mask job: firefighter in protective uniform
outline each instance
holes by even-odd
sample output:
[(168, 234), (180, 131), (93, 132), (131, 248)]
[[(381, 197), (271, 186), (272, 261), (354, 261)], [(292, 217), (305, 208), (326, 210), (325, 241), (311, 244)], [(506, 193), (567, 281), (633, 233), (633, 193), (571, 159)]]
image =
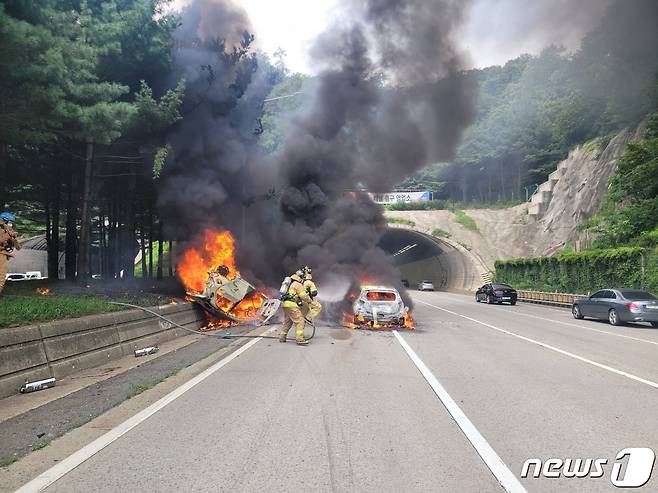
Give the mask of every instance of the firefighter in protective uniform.
[(8, 268), (8, 264), (9, 258), (13, 257), (13, 250), (20, 250), (21, 246), (18, 241), (16, 232), (13, 229), (13, 224), (16, 219), (14, 215), (8, 212), (3, 212), (0, 216), (0, 297), (4, 287), (6, 275)]
[(313, 280), (311, 267), (304, 267), (304, 280), (303, 284), (312, 301), (307, 305), (302, 308), (303, 315), (311, 321), (315, 320), (322, 310), (322, 306), (316, 298), (318, 294), (317, 288)]
[(290, 277), (291, 281), (288, 290), (282, 297), (282, 301), (281, 305), (284, 311), (284, 321), (279, 332), (279, 341), (285, 343), (287, 338), (287, 334), (293, 325), (295, 328), (296, 344), (300, 345), (306, 345), (310, 342), (304, 338), (305, 319), (302, 310), (305, 305), (309, 305), (312, 301), (303, 284), (304, 273), (301, 269)]

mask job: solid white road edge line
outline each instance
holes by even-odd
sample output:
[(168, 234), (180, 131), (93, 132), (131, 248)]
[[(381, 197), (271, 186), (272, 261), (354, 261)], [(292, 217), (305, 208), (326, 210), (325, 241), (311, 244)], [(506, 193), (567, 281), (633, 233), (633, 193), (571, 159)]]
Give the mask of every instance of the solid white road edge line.
[(414, 301), (468, 320), (500, 332), (540, 346), (591, 365), (622, 376), (658, 389), (658, 383), (637, 376), (600, 363), (534, 339), (529, 338), (475, 319), (437, 306), (420, 300)]
[(394, 335), (414, 364), (423, 376), (479, 455), (504, 489), (510, 493), (526, 493), (526, 490), (516, 477), (489, 444), (428, 368), (399, 333), (394, 329)]
[(84, 462), (122, 436), (204, 380), (242, 354), (263, 338), (259, 337), (250, 341), (229, 355), (154, 403), (71, 455), (59, 463), (38, 476), (17, 490), (16, 493), (35, 493), (43, 490)]
[[(499, 308), (505, 308), (505, 312), (514, 314), (524, 316), (568, 326), (580, 328), (612, 336), (624, 338), (640, 342), (642, 342), (654, 345), (658, 345), (658, 341), (652, 341), (641, 338), (620, 334), (573, 323), (565, 322), (553, 319), (545, 318), (519, 311), (520, 310), (504, 307)], [(461, 298), (456, 298), (459, 295), (452, 295), (450, 292), (445, 294), (450, 294), (457, 299), (464, 304), (468, 303), (460, 297)], [(540, 305), (534, 305), (537, 307), (546, 308)]]

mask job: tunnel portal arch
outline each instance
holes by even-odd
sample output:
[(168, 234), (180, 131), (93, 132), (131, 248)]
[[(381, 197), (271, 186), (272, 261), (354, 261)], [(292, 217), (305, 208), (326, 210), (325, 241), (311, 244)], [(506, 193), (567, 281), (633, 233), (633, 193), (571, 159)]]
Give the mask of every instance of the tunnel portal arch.
[(412, 229), (389, 227), (379, 240), (379, 247), (392, 256), (396, 266), (400, 270), (402, 279), (406, 279), (413, 289), (421, 280), (431, 280), (434, 284), (436, 289), (453, 290), (474, 290), (483, 283), (483, 277), (487, 272), (486, 267), (473, 255), (465, 249), (444, 240), (430, 236)]

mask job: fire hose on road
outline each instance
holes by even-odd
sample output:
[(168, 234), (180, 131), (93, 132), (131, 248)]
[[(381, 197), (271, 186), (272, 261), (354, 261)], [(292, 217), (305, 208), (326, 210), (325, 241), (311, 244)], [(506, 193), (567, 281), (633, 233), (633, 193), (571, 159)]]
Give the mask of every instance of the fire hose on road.
[[(114, 305), (124, 306), (138, 309), (151, 314), (159, 318), (172, 325), (188, 332), (210, 337), (215, 337), (224, 339), (239, 338), (263, 338), (278, 339), (278, 336), (258, 335), (251, 335), (221, 334), (210, 333), (188, 328), (181, 325), (165, 317), (150, 309), (132, 304), (120, 302), (107, 302)], [(305, 323), (312, 327), (312, 331), (309, 337), (306, 337), (306, 340), (311, 340), (315, 335), (316, 329), (314, 322), (305, 318)]]

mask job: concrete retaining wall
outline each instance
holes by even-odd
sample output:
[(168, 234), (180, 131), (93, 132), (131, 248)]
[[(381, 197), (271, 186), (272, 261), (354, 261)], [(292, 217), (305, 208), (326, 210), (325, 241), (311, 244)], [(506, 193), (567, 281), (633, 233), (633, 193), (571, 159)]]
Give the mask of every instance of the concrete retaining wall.
[[(156, 345), (189, 333), (147, 313), (136, 309), (14, 328), (0, 329), (0, 398), (16, 393), (25, 382), (53, 377), (60, 379), (79, 371), (95, 367), (129, 354), (138, 348)], [(204, 314), (194, 305), (187, 303), (150, 308), (179, 324), (196, 330), (206, 323)]]

